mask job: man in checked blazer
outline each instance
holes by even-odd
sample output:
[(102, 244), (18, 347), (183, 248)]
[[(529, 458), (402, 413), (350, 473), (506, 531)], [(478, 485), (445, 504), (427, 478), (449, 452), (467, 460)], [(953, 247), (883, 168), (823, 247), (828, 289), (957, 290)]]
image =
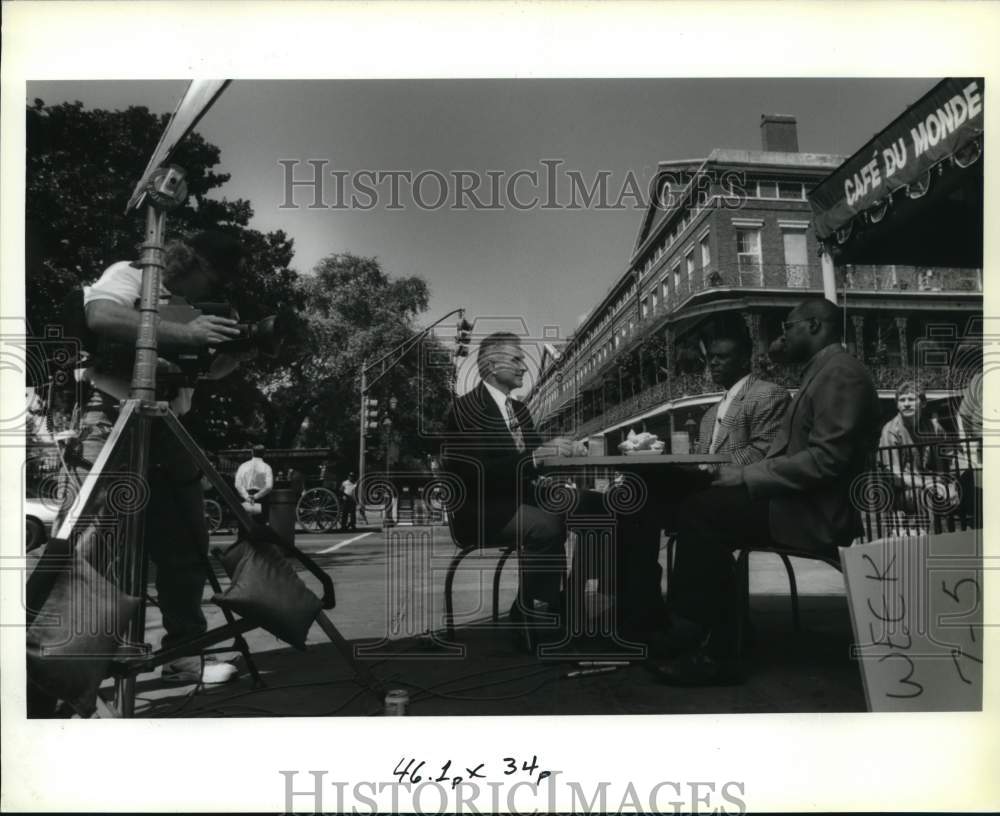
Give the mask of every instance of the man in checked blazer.
[(751, 348), (749, 338), (743, 333), (734, 332), (711, 341), (708, 359), (711, 376), (716, 385), (726, 389), (722, 399), (707, 411), (702, 419), (696, 452), (729, 454), (735, 464), (746, 465), (764, 458), (772, 441), (777, 434), (789, 402), (789, 396), (786, 388), (758, 378), (751, 373)]
[(522, 386), (526, 366), (518, 335), (500, 332), (489, 335), (479, 343), (477, 363), (481, 381), (474, 389), (455, 399), (445, 419), (445, 435), (441, 450), (442, 468), (460, 480), (464, 495), (457, 496), (450, 510), (453, 535), (461, 548), (495, 547), (517, 541), (522, 555), (523, 594), (512, 613), (529, 613), (537, 607), (556, 613), (561, 605), (560, 591), (565, 565), (565, 523), (562, 516), (538, 507), (535, 498), (536, 463), (542, 456), (573, 455), (574, 442), (561, 436), (542, 444), (526, 405), (509, 394)]

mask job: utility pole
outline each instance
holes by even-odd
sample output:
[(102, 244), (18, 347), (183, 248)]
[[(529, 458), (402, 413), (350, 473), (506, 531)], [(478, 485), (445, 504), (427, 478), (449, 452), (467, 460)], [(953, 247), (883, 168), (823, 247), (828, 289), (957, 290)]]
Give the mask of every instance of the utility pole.
[[(360, 415), (359, 424), (360, 435), (359, 448), (358, 482), (359, 490), (363, 489), (365, 470), (366, 442), (365, 437), (371, 419), (369, 415), (370, 403), (375, 403), (366, 396), (390, 371), (398, 365), (412, 348), (435, 328), (450, 317), (457, 314), (460, 318), (457, 326), (455, 360), (456, 367), (460, 358), (467, 356), (472, 326), (464, 317), (465, 309), (461, 308), (451, 311), (412, 337), (402, 342), (372, 363), (363, 360), (361, 368), (361, 377), (359, 411)], [(452, 383), (453, 390), (455, 386), (455, 373), (453, 370)]]

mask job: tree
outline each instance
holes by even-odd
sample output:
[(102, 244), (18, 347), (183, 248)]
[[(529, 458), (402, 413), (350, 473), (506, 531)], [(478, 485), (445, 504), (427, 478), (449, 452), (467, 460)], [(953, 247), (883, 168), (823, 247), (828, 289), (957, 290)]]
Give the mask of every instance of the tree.
[[(287, 446), (298, 437), (304, 421), (308, 419), (303, 444), (336, 448), (347, 461), (355, 461), (359, 445), (360, 375), (363, 361), (372, 361), (416, 334), (415, 319), (426, 310), (429, 298), (426, 282), (417, 277), (390, 278), (376, 259), (336, 253), (320, 261), (312, 276), (302, 279), (306, 305), (304, 330), (309, 342), (299, 347), (297, 356), (260, 387), (268, 396), (265, 419), (269, 437), (277, 446)], [(384, 407), (390, 394), (398, 399), (397, 413), (393, 416), (394, 430), (401, 441), (400, 460), (413, 465), (434, 449), (433, 433), (441, 428), (443, 409), (450, 395), (452, 370), (447, 350), (431, 336), (408, 354), (371, 395)]]

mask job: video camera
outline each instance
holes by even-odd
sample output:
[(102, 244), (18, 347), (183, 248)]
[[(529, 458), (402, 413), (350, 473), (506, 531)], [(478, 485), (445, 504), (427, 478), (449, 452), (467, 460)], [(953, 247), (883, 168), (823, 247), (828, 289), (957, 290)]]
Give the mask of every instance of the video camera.
[[(255, 322), (249, 323), (238, 322), (235, 328), (240, 332), (237, 338), (214, 346), (188, 350), (159, 350), (160, 356), (174, 363), (181, 369), (183, 378), (189, 381), (196, 380), (208, 371), (214, 353), (241, 354), (255, 351), (263, 356), (276, 357), (280, 350), (283, 339), (277, 315), (272, 315)], [(179, 323), (188, 323), (203, 315), (219, 316), (239, 320), (239, 315), (228, 302), (211, 302), (191, 304), (181, 297), (173, 295), (169, 302), (159, 307), (159, 319)], [(167, 381), (172, 378), (168, 372)]]
[[(221, 344), (200, 349), (158, 349), (158, 356), (175, 364), (181, 371), (160, 371), (157, 375), (158, 383), (165, 385), (191, 385), (209, 371), (214, 352), (238, 354), (255, 351), (265, 356), (275, 357), (280, 350), (283, 338), (282, 329), (278, 317), (273, 315), (256, 322), (238, 323), (239, 337)], [(130, 376), (134, 362), (134, 344), (112, 341), (98, 336), (86, 326), (82, 289), (75, 286), (62, 305), (66, 337), (77, 338), (83, 354), (66, 355), (61, 367), (69, 369), (82, 365), (92, 366), (99, 371), (126, 377)], [(228, 317), (239, 320), (236, 310), (227, 302), (189, 304), (183, 297), (173, 295), (167, 303), (159, 305), (160, 319), (187, 324), (204, 314)]]

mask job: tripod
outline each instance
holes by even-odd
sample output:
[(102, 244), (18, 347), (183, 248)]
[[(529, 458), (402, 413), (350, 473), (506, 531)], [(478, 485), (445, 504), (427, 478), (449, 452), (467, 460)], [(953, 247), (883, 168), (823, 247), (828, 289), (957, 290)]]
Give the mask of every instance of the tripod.
[[(156, 171), (145, 188), (146, 226), (141, 262), (142, 276), (135, 362), (129, 399), (124, 402), (112, 430), (46, 552), (48, 568), (66, 567), (73, 555), (80, 529), (107, 514), (108, 505), (123, 473), (136, 481), (135, 489), (145, 489), (150, 471), (150, 440), (153, 424), (163, 424), (169, 441), (180, 445), (218, 492), (246, 534), (255, 525), (231, 487), (216, 470), (165, 403), (155, 401), (156, 389), (158, 299), (163, 261), (164, 214), (184, 201), (187, 192), (181, 169), (173, 166)], [(227, 623), (177, 645), (153, 652), (144, 642), (146, 609), (147, 563), (144, 538), (144, 503), (136, 500), (134, 508), (115, 514), (113, 534), (118, 590), (140, 599), (136, 612), (128, 621), (124, 647), (116, 651), (111, 670), (116, 679), (115, 710), (122, 717), (134, 716), (136, 675), (185, 655), (198, 654), (210, 646), (231, 639), (244, 658), (256, 686), (262, 684), (243, 634), (257, 627), (250, 619), (237, 619), (228, 609), (222, 608)], [(280, 545), (285, 554), (298, 560), (322, 585), (321, 608), (314, 619), (352, 669), (357, 681), (380, 700), (385, 691), (367, 667), (355, 661), (352, 648), (323, 611), (335, 607), (334, 582), (318, 565), (285, 540)], [(44, 591), (45, 578), (33, 576), (29, 580), (28, 597)], [(206, 555), (202, 564), (216, 594), (222, 590)]]

